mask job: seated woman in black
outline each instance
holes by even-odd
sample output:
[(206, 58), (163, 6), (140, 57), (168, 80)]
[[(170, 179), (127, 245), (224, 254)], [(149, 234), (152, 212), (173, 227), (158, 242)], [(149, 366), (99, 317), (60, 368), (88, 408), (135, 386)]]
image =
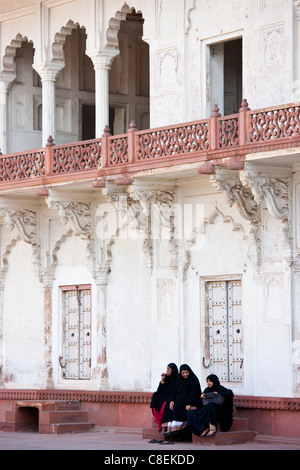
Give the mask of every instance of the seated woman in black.
[(152, 409), (153, 416), (155, 421), (158, 425), (158, 428), (161, 433), (162, 429), (162, 421), (164, 409), (165, 406), (173, 392), (175, 383), (178, 376), (178, 369), (175, 363), (171, 363), (167, 365), (166, 373), (161, 374), (161, 380), (158, 386), (157, 391), (153, 393), (150, 406)]
[(201, 396), (202, 399), (205, 399), (205, 395), (211, 393), (216, 394), (216, 396), (220, 395), (225, 399), (221, 405), (213, 402), (209, 402), (201, 406), (201, 408), (189, 411), (187, 418), (188, 424), (191, 432), (202, 437), (215, 435), (216, 431), (217, 422), (219, 422), (221, 431), (225, 432), (229, 430), (232, 424), (233, 402), (233, 392), (229, 389), (226, 388), (221, 385), (217, 376), (212, 374), (207, 377), (207, 386)]
[(174, 391), (170, 399), (169, 406), (165, 406), (162, 425), (165, 433), (170, 432), (178, 431), (187, 426), (187, 413), (197, 402), (201, 393), (201, 389), (199, 381), (197, 377), (192, 370), (186, 363), (180, 366), (180, 373), (176, 382)]

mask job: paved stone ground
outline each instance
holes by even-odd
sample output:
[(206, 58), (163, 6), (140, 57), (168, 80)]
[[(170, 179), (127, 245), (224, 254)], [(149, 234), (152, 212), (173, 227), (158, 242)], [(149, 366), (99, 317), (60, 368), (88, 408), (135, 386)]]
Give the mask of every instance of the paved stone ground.
[(239, 451), (244, 450), (248, 451), (255, 450), (275, 450), (279, 451), (288, 450), (300, 450), (300, 444), (278, 443), (271, 442), (266, 444), (256, 442), (252, 442), (245, 444), (239, 444), (228, 446), (199, 446), (190, 442), (177, 442), (173, 444), (153, 444), (142, 438), (141, 433), (133, 430), (123, 431), (113, 428), (109, 430), (96, 427), (94, 430), (86, 433), (80, 433), (56, 435), (41, 434), (30, 432), (26, 433), (12, 433), (0, 432), (0, 451), (7, 450), (96, 450), (106, 451), (101, 453), (102, 458), (111, 458), (112, 453), (109, 451), (119, 451), (116, 455), (121, 455), (124, 451), (128, 456), (131, 451), (149, 451), (142, 455), (163, 454), (176, 454), (183, 450), (186, 455), (189, 452), (197, 455), (202, 450), (218, 451), (223, 450)]

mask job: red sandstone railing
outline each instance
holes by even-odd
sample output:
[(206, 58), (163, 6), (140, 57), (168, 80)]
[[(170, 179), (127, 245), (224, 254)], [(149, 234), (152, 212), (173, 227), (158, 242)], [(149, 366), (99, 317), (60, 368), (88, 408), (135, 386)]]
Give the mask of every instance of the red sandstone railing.
[(296, 103), (251, 111), (245, 99), (238, 114), (227, 116), (221, 116), (216, 104), (209, 119), (141, 131), (137, 130), (133, 121), (127, 134), (111, 136), (107, 127), (102, 138), (56, 146), (49, 137), (46, 148), (0, 156), (0, 189), (28, 186), (37, 186), (58, 181), (71, 181), (75, 179), (95, 179), (111, 175), (129, 174), (133, 175), (139, 171), (155, 169), (159, 167), (210, 161), (217, 164), (221, 161), (243, 161), (248, 153), (298, 146), (300, 141), (300, 103)]

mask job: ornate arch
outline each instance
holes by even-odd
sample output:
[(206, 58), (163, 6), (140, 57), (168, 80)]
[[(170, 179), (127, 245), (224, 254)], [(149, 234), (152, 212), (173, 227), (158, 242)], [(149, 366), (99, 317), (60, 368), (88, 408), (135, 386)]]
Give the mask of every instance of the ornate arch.
[(222, 219), (222, 223), (231, 224), (232, 228), (232, 231), (240, 231), (242, 234), (243, 240), (249, 240), (249, 237), (246, 235), (244, 227), (241, 223), (237, 223), (231, 215), (227, 215), (222, 212), (216, 205), (214, 210), (210, 213), (208, 217), (205, 217), (202, 222), (199, 226), (193, 228), (192, 233), (190, 239), (186, 242), (190, 245), (194, 245), (196, 243), (197, 235), (200, 234), (205, 234), (205, 229), (207, 225), (213, 225), (218, 216)]
[[(126, 2), (125, 2), (121, 10), (117, 11), (114, 17), (109, 20), (109, 24), (108, 28), (106, 32), (106, 40), (105, 49), (112, 49), (118, 51), (119, 47), (118, 40), (118, 34), (120, 27), (121, 21), (125, 21), (127, 14), (136, 12), (134, 7), (129, 7)], [(137, 13), (141, 13), (139, 10)]]
[(52, 45), (52, 61), (59, 62), (64, 62), (64, 50), (63, 50), (66, 40), (67, 36), (72, 34), (73, 29), (75, 29), (80, 25), (77, 23), (75, 23), (71, 20), (69, 20), (67, 24), (61, 28), (61, 30), (57, 33), (56, 33), (54, 37), (54, 41)]
[(15, 59), (16, 54), (16, 50), (21, 47), (23, 42), (32, 42), (33, 41), (29, 41), (27, 37), (23, 36), (19, 33), (11, 42), (5, 49), (5, 53), (3, 59), (3, 68), (2, 72), (13, 74), (17, 73), (16, 72), (16, 67), (14, 59)]
[(248, 236), (246, 235), (245, 230), (242, 224), (240, 223), (235, 222), (234, 218), (230, 215), (228, 215), (224, 214), (217, 206), (215, 208), (208, 217), (204, 219), (203, 224), (203, 231), (205, 234), (205, 226), (208, 224), (214, 224), (217, 217), (219, 216), (222, 218), (222, 222), (224, 223), (231, 224), (232, 226), (232, 231), (241, 231), (243, 236), (243, 240), (248, 240)]

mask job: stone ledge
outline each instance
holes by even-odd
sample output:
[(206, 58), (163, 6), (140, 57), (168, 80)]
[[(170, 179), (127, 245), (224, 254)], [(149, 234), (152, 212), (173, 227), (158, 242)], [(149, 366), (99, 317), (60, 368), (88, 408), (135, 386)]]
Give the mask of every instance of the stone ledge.
[[(149, 404), (151, 403), (152, 392), (108, 391), (60, 390), (39, 390), (17, 389), (10, 390), (8, 389), (0, 389), (0, 400), (62, 400), (100, 403)], [(236, 408), (262, 409), (275, 410), (300, 411), (300, 398), (286, 397), (272, 397), (250, 396), (235, 395), (234, 400), (234, 404)]]

